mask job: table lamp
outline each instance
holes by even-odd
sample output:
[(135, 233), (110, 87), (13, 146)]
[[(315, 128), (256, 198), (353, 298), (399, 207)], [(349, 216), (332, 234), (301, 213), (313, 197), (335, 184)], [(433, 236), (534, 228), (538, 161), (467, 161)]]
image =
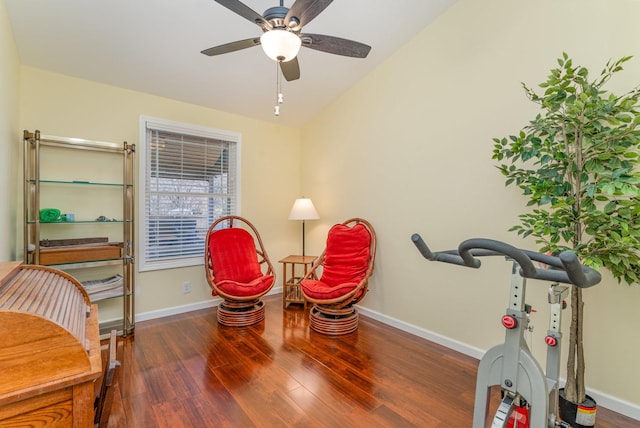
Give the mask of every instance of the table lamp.
[(291, 220), (302, 220), (302, 255), (305, 256), (305, 220), (316, 220), (320, 218), (310, 198), (300, 198), (295, 200), (294, 204), (290, 212), (288, 219)]

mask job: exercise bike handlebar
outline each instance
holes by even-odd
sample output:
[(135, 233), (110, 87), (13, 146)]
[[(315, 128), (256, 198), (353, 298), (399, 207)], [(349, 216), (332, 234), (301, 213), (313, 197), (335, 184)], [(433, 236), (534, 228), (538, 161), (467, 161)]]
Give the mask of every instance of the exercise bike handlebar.
[[(416, 247), (426, 259), (475, 268), (479, 268), (482, 262), (475, 257), (492, 256), (506, 256), (517, 262), (520, 267), (520, 275), (525, 278), (538, 279), (548, 281), (572, 284), (582, 288), (587, 288), (598, 284), (601, 280), (601, 273), (580, 263), (576, 255), (570, 251), (564, 251), (557, 256), (553, 256), (531, 251), (519, 249), (509, 244), (495, 240), (479, 238), (469, 239), (461, 242), (457, 250), (452, 250), (440, 252), (432, 252), (423, 240), (420, 235), (416, 233), (411, 238)], [(535, 268), (534, 261), (551, 266), (556, 269)]]

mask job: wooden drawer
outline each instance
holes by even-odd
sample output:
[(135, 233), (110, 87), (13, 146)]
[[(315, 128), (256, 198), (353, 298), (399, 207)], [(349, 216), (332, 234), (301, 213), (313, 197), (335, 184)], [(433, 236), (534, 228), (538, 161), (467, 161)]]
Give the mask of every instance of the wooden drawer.
[(114, 245), (86, 246), (75, 246), (51, 248), (40, 248), (40, 258), (39, 262), (44, 265), (51, 264), (58, 264), (100, 260), (117, 259), (121, 257), (122, 244)]

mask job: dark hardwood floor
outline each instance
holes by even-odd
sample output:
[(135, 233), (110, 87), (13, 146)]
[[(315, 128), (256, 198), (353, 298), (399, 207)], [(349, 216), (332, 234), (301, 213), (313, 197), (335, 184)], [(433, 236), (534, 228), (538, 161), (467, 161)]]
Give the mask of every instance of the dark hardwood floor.
[[(118, 357), (122, 362), (115, 386), (109, 427), (439, 427), (471, 427), (477, 360), (361, 316), (358, 332), (334, 339), (308, 330), (308, 315), (299, 307), (282, 310), (281, 295), (266, 297), (266, 321), (250, 328), (231, 328), (218, 325), (214, 308), (138, 323), (135, 334), (119, 342)], [(639, 422), (599, 407), (597, 428), (628, 428), (640, 426)]]

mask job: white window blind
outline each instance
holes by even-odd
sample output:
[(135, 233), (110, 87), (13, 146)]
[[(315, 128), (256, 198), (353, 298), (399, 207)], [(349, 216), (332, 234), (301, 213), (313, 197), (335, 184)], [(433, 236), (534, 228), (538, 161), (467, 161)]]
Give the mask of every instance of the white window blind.
[(144, 174), (140, 205), (145, 210), (141, 217), (139, 270), (148, 270), (197, 265), (203, 263), (205, 238), (209, 225), (219, 217), (239, 213), (239, 150), (240, 138), (238, 134), (150, 118), (141, 118), (141, 136), (144, 132), (144, 154), (140, 157)]

